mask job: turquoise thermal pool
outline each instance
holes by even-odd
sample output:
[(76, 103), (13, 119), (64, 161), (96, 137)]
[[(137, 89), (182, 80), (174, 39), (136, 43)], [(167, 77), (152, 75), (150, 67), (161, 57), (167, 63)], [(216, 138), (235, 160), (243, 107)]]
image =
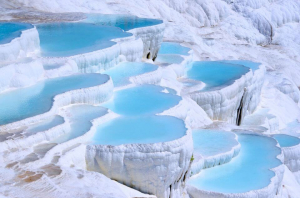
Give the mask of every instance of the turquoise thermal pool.
[(258, 69), (261, 64), (259, 63), (254, 62), (246, 60), (222, 60), (221, 62), (229, 63), (232, 64), (241, 65), (249, 68), (253, 70), (253, 71)]
[(129, 80), (130, 77), (139, 75), (145, 73), (151, 72), (158, 69), (158, 66), (151, 64), (140, 62), (124, 62), (103, 72), (104, 74), (108, 74), (112, 79), (115, 87), (116, 86), (122, 86), (130, 83)]
[(18, 121), (34, 116), (45, 113), (51, 109), (53, 102), (54, 97), (59, 94), (69, 91), (84, 88), (96, 86), (104, 83), (109, 80), (109, 76), (100, 74), (84, 74), (80, 75), (76, 75), (65, 77), (63, 77), (42, 81), (32, 86), (11, 91), (4, 93), (0, 95), (0, 103), (5, 105), (0, 105), (0, 125), (3, 125)]
[(162, 20), (146, 18), (140, 18), (135, 16), (129, 15), (114, 15), (96, 14), (88, 14), (86, 19), (82, 21), (85, 21), (83, 22), (98, 24), (104, 26), (112, 26), (120, 28), (126, 31), (136, 28), (157, 25), (162, 23), (163, 21)]
[(67, 141), (78, 137), (83, 135), (87, 132), (89, 131), (92, 126), (92, 122), (91, 121), (104, 115), (109, 111), (105, 108), (99, 106), (85, 105), (72, 105), (71, 107), (67, 108), (67, 114), (71, 116), (69, 117), (70, 127), (70, 132), (63, 135), (57, 138), (56, 140), (52, 141), (53, 142), (58, 143), (62, 143)]
[(185, 55), (189, 55), (190, 48), (185, 47), (181, 45), (178, 43), (167, 42), (163, 42), (161, 45), (160, 49), (158, 54), (168, 54)]
[(108, 102), (103, 105), (103, 106), (112, 110), (112, 111), (121, 115), (131, 116), (144, 115), (148, 115), (153, 114), (160, 113), (172, 107), (177, 105), (181, 99), (181, 97), (170, 92), (163, 87), (158, 86), (154, 85), (142, 85), (131, 88), (121, 90), (114, 93), (114, 97)]
[(277, 140), (280, 146), (283, 147), (290, 147), (295, 146), (299, 144), (300, 144), (300, 139), (296, 137), (288, 135), (282, 134), (275, 134), (277, 135), (273, 135), (272, 137)]
[(99, 126), (95, 135), (91, 141), (92, 144), (109, 145), (134, 144), (145, 144), (163, 142), (171, 141), (182, 137), (186, 134), (186, 130), (185, 125), (183, 121), (177, 118), (169, 116), (151, 116), (127, 117), (119, 117), (114, 119)]
[(76, 23), (59, 23), (41, 24), (37, 25), (37, 29), (39, 33), (42, 56), (51, 57), (63, 57), (76, 55), (90, 52), (95, 51), (102, 49), (107, 48), (115, 44), (115, 42), (111, 41), (112, 39), (130, 36), (132, 34), (123, 31), (119, 28), (115, 27), (105, 26), (88, 23), (83, 23), (80, 22)]
[(184, 58), (179, 55), (167, 54), (161, 54), (161, 55), (159, 54), (155, 60), (155, 62), (163, 63), (172, 64), (179, 64), (183, 62)]
[(196, 61), (198, 62), (193, 62), (188, 68), (186, 74), (188, 78), (204, 82), (206, 84), (205, 88), (200, 91), (204, 91), (216, 89), (232, 84), (235, 80), (239, 79), (240, 77), (248, 72), (249, 72), (249, 68), (244, 66), (226, 63), (222, 62), (214, 61), (202, 61), (200, 62)]
[(205, 157), (217, 155), (229, 151), (235, 146), (239, 144), (235, 138), (235, 134), (231, 132), (220, 131), (207, 129), (201, 129), (203, 130), (199, 130), (193, 131), (194, 152), (200, 154)]
[(24, 131), (26, 135), (31, 135), (40, 132), (48, 130), (56, 126), (60, 125), (64, 123), (64, 121), (63, 117), (57, 115), (55, 116), (54, 116), (41, 122), (28, 127), (25, 131)]
[(33, 25), (24, 23), (1, 23), (0, 21), (0, 44), (3, 44), (11, 42), (14, 38), (20, 37), (22, 33), (22, 31), (33, 28)]
[(282, 164), (280, 160), (276, 158), (281, 152), (280, 148), (276, 147), (277, 142), (274, 139), (262, 136), (243, 134), (238, 135), (238, 139), (241, 145), (241, 150), (238, 156), (232, 159), (229, 163), (211, 168), (203, 170), (198, 174), (190, 178), (189, 185), (205, 191), (211, 191), (223, 193), (242, 193), (263, 188), (270, 184), (270, 180), (275, 174), (271, 169), (276, 167)]

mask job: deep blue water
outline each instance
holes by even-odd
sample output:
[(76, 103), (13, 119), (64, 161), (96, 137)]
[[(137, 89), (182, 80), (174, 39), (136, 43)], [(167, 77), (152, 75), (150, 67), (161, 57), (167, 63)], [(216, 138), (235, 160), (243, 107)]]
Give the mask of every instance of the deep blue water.
[(11, 42), (14, 38), (21, 36), (22, 31), (32, 28), (33, 28), (33, 25), (24, 23), (6, 23), (0, 22), (0, 44), (3, 44)]

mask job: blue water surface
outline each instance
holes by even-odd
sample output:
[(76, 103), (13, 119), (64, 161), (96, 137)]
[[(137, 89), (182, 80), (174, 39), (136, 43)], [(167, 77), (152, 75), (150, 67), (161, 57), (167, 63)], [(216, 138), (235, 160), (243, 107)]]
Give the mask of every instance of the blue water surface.
[(39, 132), (46, 131), (56, 126), (60, 125), (64, 123), (64, 118), (60, 116), (56, 115), (39, 123), (29, 126), (25, 131), (27, 135), (31, 135)]
[(247, 60), (224, 60), (220, 61), (223, 62), (233, 64), (241, 65), (249, 68), (253, 70), (253, 71), (258, 69), (260, 65), (260, 63), (254, 62)]
[(140, 62), (123, 62), (118, 65), (107, 70), (102, 73), (110, 75), (113, 81), (115, 87), (120, 86), (122, 86), (130, 83), (129, 81), (129, 77), (134, 76), (140, 75), (141, 74), (150, 72), (155, 70), (159, 67), (157, 66), (152, 64)]
[(162, 91), (167, 89), (162, 87), (154, 85), (143, 85), (121, 90), (114, 93), (114, 97), (110, 101), (103, 104), (103, 106), (112, 110), (112, 111), (121, 115), (132, 116), (147, 115), (160, 113), (178, 104), (181, 99), (181, 97), (172, 93), (166, 93)]
[(160, 49), (158, 54), (168, 54), (185, 55), (189, 55), (190, 48), (185, 47), (179, 44), (180, 43), (167, 42), (163, 42), (161, 45)]
[(278, 142), (281, 147), (290, 147), (295, 146), (299, 144), (300, 144), (300, 139), (297, 137), (292, 136), (283, 134), (275, 134), (277, 135), (273, 135), (273, 136)]
[(158, 116), (152, 115), (154, 116), (122, 117), (116, 118), (99, 126), (95, 135), (92, 140), (91, 139), (92, 144), (111, 145), (132, 144), (138, 144), (136, 143), (145, 144), (163, 142), (171, 141), (180, 138), (186, 134), (186, 129), (183, 121), (177, 118), (169, 116)]
[(237, 140), (235, 138), (235, 134), (230, 132), (206, 129), (200, 129), (202, 130), (197, 130), (193, 131), (194, 152), (197, 153), (201, 154), (203, 156), (213, 156), (222, 153), (230, 151), (232, 148), (238, 144)]
[(70, 122), (70, 132), (63, 135), (52, 141), (53, 142), (58, 143), (62, 143), (78, 137), (83, 135), (87, 132), (89, 131), (92, 126), (92, 120), (93, 120), (102, 116), (109, 112), (108, 111), (107, 109), (99, 106), (81, 104), (79, 105), (73, 105), (67, 109), (68, 113), (70, 116), (69, 120)]
[(41, 114), (46, 112), (50, 110), (52, 106), (54, 97), (59, 94), (72, 90), (90, 87), (102, 84), (108, 81), (109, 76), (101, 74), (82, 74), (80, 75), (76, 75), (51, 79), (39, 82), (32, 86), (15, 90), (1, 94), (0, 95), (0, 104), (4, 104), (0, 106), (0, 125), (2, 125), (22, 120), (23, 119)]
[(189, 184), (199, 189), (207, 191), (212, 191), (224, 193), (241, 193), (266, 187), (270, 183), (270, 179), (276, 174), (268, 169), (274, 168), (280, 165), (281, 161), (275, 157), (281, 153), (280, 148), (276, 147), (277, 142), (274, 139), (262, 136), (239, 134), (238, 138), (241, 145), (241, 150), (238, 156), (232, 159), (229, 163), (211, 168), (203, 170), (197, 175), (193, 176), (189, 181)]
[(25, 23), (6, 23), (0, 22), (0, 44), (3, 44), (11, 42), (14, 38), (22, 36), (21, 35), (22, 31), (33, 28), (33, 25)]
[(155, 62), (163, 63), (172, 64), (178, 64), (183, 63), (181, 62), (185, 59), (183, 58), (179, 55), (167, 54), (159, 54), (155, 60)]
[(103, 14), (87, 14), (87, 19), (83, 20), (84, 22), (97, 24), (105, 26), (112, 26), (120, 28), (126, 31), (133, 29), (142, 27), (151, 26), (163, 23), (163, 21), (162, 20), (146, 18), (141, 18), (131, 15), (119, 15), (113, 14), (115, 15)]
[(110, 47), (116, 43), (110, 40), (112, 39), (126, 37), (133, 34), (125, 32), (119, 28), (110, 26), (106, 26), (88, 23), (76, 22), (78, 23), (72, 23), (53, 23), (41, 24), (37, 25), (37, 29), (39, 33), (40, 39), (40, 43), (42, 52), (42, 56), (51, 57), (62, 57), (71, 56), (79, 54), (86, 53)]
[(202, 91), (206, 91), (220, 88), (231, 84), (236, 80), (240, 78), (240, 77), (248, 72), (249, 72), (249, 68), (239, 65), (232, 64), (215, 61), (197, 61), (188, 66), (188, 69), (186, 74), (188, 78), (195, 80), (198, 80), (203, 82), (207, 85), (205, 87)]

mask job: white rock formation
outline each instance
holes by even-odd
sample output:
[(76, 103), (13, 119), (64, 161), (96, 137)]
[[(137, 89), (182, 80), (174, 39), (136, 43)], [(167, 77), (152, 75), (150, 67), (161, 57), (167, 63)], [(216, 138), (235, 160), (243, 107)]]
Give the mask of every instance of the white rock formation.
[[(282, 163), (278, 166), (274, 168), (270, 169), (276, 174), (271, 178), (269, 185), (261, 189), (254, 190), (243, 193), (224, 193), (209, 191), (201, 190), (193, 186), (187, 185), (187, 190), (189, 194), (192, 198), (203, 198), (201, 197), (210, 198), (253, 198), (260, 197), (269, 198), (273, 198), (278, 194), (282, 191), (281, 190), (282, 186), (281, 186), (285, 170), (285, 167), (283, 163), (284, 160), (284, 155), (282, 151), (277, 157)], [(279, 147), (279, 144), (277, 144), (277, 147)], [(261, 135), (257, 133), (256, 135)]]
[[(230, 150), (216, 155), (211, 156), (207, 156), (205, 157), (198, 154), (193, 154), (195, 159), (194, 160), (191, 167), (191, 174), (193, 175), (199, 173), (202, 169), (214, 167), (215, 166), (224, 164), (229, 162), (235, 157), (239, 154), (241, 147), (240, 143), (238, 142), (238, 138), (236, 134), (235, 133), (235, 138), (237, 142), (237, 144), (233, 146)], [(231, 132), (226, 132), (229, 133)]]
[(208, 91), (194, 91), (190, 93), (187, 93), (187, 95), (197, 102), (197, 103), (207, 114), (212, 120), (219, 120), (226, 121), (230, 123), (240, 125), (244, 117), (249, 114), (253, 113), (260, 101), (260, 93), (264, 81), (265, 67), (266, 66), (260, 65), (259, 69), (253, 71), (251, 70), (240, 78), (230, 85), (225, 87), (218, 90)]
[(92, 87), (75, 90), (69, 91), (58, 95), (54, 97), (54, 101), (52, 106), (50, 110), (47, 112), (43, 114), (24, 119), (19, 121), (4, 125), (0, 126), (0, 132), (3, 132), (12, 130), (31, 124), (39, 122), (45, 119), (58, 113), (58, 109), (61, 107), (66, 106), (72, 104), (81, 103), (92, 104), (98, 104), (107, 101), (112, 95), (113, 85), (112, 81), (110, 77), (108, 77), (108, 80), (104, 83), (100, 85)]
[(87, 145), (86, 150), (86, 161), (88, 170), (100, 172), (112, 179), (145, 193), (154, 194), (159, 198), (178, 197), (182, 197), (185, 192), (185, 181), (188, 179), (192, 153), (193, 148), (193, 144), (191, 132), (188, 130), (186, 135), (179, 139), (173, 141), (160, 143), (148, 144), (130, 144), (117, 146), (95, 145)]
[(4, 44), (0, 45), (0, 58), (1, 62), (7, 62), (14, 61), (19, 58), (25, 58), (23, 57), (33, 56), (39, 53), (40, 51), (40, 43), (38, 34), (37, 30), (34, 26), (33, 28), (22, 31), (21, 36), (14, 39), (9, 43)]

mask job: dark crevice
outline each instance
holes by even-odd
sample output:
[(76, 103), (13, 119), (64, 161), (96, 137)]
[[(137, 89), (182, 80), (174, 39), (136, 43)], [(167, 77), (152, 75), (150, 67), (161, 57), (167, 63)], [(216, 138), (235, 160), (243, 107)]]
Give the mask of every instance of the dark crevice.
[(155, 56), (152, 58), (153, 62), (156, 60), (157, 56)]
[(151, 55), (150, 51), (147, 55), (147, 59), (150, 59)]
[(241, 125), (243, 110), (243, 101), (245, 94), (246, 90), (245, 89), (242, 97), (243, 98), (241, 98), (239, 106), (237, 110), (237, 115), (236, 122), (237, 126), (240, 126)]

